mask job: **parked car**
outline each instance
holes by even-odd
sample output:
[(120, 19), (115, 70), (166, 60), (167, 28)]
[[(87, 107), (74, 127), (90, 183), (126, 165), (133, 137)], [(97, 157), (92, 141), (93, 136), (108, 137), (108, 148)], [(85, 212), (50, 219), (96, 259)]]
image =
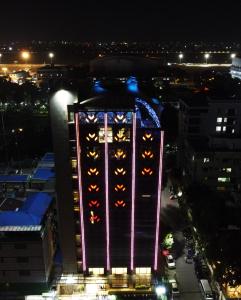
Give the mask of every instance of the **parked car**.
[(176, 268), (176, 264), (174, 259), (172, 255), (167, 255), (166, 258), (167, 265), (169, 269), (175, 269)]
[(179, 297), (180, 293), (180, 290), (179, 292), (177, 281), (174, 279), (170, 279), (169, 281), (171, 288), (171, 294), (173, 298), (175, 297)]

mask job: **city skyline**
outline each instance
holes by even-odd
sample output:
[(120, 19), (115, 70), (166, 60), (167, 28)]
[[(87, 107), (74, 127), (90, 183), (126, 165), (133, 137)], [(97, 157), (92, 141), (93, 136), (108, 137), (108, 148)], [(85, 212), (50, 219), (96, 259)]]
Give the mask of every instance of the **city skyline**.
[(211, 2), (205, 0), (191, 3), (185, 0), (181, 2), (173, 1), (166, 3), (155, 3), (154, 1), (146, 3), (142, 3), (135, 0), (130, 3), (119, 1), (111, 2), (110, 0), (99, 2), (95, 0), (90, 3), (86, 2), (80, 4), (70, 0), (66, 3), (60, 3), (55, 0), (49, 2), (45, 0), (38, 3), (27, 1), (20, 3), (15, 0), (10, 3), (6, 2), (2, 4), (2, 9), (3, 13), (0, 23), (2, 30), (0, 42), (15, 40), (59, 40), (63, 39), (72, 40), (88, 41), (109, 40), (135, 40), (139, 41), (144, 40), (214, 40), (225, 40), (229, 41), (238, 40), (241, 23), (238, 13), (241, 4), (231, 0), (228, 6), (215, 0)]

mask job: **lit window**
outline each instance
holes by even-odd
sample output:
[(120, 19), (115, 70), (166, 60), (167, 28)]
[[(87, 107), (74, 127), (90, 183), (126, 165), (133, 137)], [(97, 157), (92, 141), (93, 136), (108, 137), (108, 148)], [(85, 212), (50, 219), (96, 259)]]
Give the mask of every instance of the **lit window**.
[(151, 268), (149, 267), (140, 267), (138, 268), (137, 266), (136, 270), (136, 274), (151, 274)]
[(226, 126), (223, 126), (223, 132), (227, 131), (226, 130)]
[(232, 172), (232, 168), (223, 168), (222, 171), (224, 172), (231, 173)]
[(222, 118), (220, 117), (217, 118), (217, 123), (221, 123), (222, 122)]
[(235, 129), (232, 129), (232, 134), (234, 134), (235, 133)]
[(77, 167), (77, 160), (75, 159), (74, 158), (71, 162), (73, 170), (74, 169)]
[[(99, 143), (104, 143), (105, 141), (105, 128), (103, 127), (102, 126), (99, 130)], [(110, 127), (108, 127), (107, 134), (107, 141), (108, 143), (112, 143), (113, 141), (113, 135), (112, 128)]]
[(223, 121), (226, 123), (227, 122), (227, 118), (225, 117)]
[(195, 160), (195, 156), (193, 154), (192, 159), (193, 162)]
[(218, 182), (230, 182), (230, 178), (228, 177), (219, 177), (218, 180)]
[(89, 273), (93, 275), (104, 275), (104, 268), (89, 268)]
[(127, 274), (127, 268), (123, 268), (119, 267), (120, 268), (112, 268), (112, 274)]
[(221, 126), (216, 126), (216, 132), (220, 132), (221, 130)]
[(203, 159), (204, 164), (205, 163), (210, 162), (210, 158), (206, 157)]

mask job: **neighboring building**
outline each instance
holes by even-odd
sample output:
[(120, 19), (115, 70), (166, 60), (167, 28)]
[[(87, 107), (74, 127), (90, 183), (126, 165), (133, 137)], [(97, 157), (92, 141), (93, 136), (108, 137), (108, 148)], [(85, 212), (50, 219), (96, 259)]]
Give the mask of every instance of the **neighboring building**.
[(47, 65), (46, 65), (37, 70), (37, 80), (41, 80), (39, 81), (46, 80), (58, 80), (62, 78), (66, 78), (69, 71), (69, 68), (66, 66)]
[(240, 57), (236, 57), (232, 59), (232, 64), (230, 69), (230, 73), (233, 78), (236, 78), (241, 79), (241, 59)]
[(211, 97), (201, 94), (197, 94), (191, 99), (185, 99), (180, 101), (179, 125), (179, 142), (180, 149), (179, 164), (188, 180), (192, 180), (206, 184), (215, 189), (219, 190), (240, 191), (241, 187), (241, 171), (240, 167), (241, 159), (241, 100), (236, 98), (231, 98), (223, 99)]
[(49, 193), (30, 193), (25, 201), (15, 199), (7, 199), (1, 207), (0, 218), (0, 283), (16, 284), (17, 283), (48, 283), (49, 278), (53, 265), (53, 261), (56, 246), (54, 222), (53, 199)]
[(103, 276), (107, 276), (111, 287), (134, 287), (142, 284), (150, 286), (152, 273), (158, 272), (160, 211), (162, 170), (163, 140), (163, 132), (161, 128), (160, 118), (162, 107), (158, 100), (142, 96), (135, 78), (130, 78), (124, 82), (118, 80), (94, 81), (92, 91), (88, 99), (79, 99), (73, 94), (64, 90), (58, 91), (52, 98), (50, 103), (56, 170), (57, 201), (59, 220), (60, 242), (63, 258), (63, 269), (66, 274), (70, 273)]
[(53, 153), (46, 153), (42, 159), (41, 159), (33, 173), (30, 180), (30, 185), (32, 189), (47, 190), (52, 190), (52, 193), (55, 189), (55, 183), (54, 162), (54, 157)]

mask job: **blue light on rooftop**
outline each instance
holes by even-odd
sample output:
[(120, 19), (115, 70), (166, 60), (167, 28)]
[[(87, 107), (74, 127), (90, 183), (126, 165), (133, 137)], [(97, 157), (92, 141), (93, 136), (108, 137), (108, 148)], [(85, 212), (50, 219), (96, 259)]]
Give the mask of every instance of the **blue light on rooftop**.
[(126, 83), (127, 83), (127, 88), (130, 92), (134, 93), (138, 93), (139, 91), (138, 86), (138, 82), (135, 77), (131, 76), (132, 77), (129, 77)]
[(94, 82), (94, 88), (93, 86), (94, 92), (98, 93), (102, 93), (106, 91), (105, 90), (101, 85), (101, 82), (98, 80)]
[(152, 98), (152, 102), (155, 104), (159, 105), (160, 103), (160, 101), (158, 99), (154, 98)]

